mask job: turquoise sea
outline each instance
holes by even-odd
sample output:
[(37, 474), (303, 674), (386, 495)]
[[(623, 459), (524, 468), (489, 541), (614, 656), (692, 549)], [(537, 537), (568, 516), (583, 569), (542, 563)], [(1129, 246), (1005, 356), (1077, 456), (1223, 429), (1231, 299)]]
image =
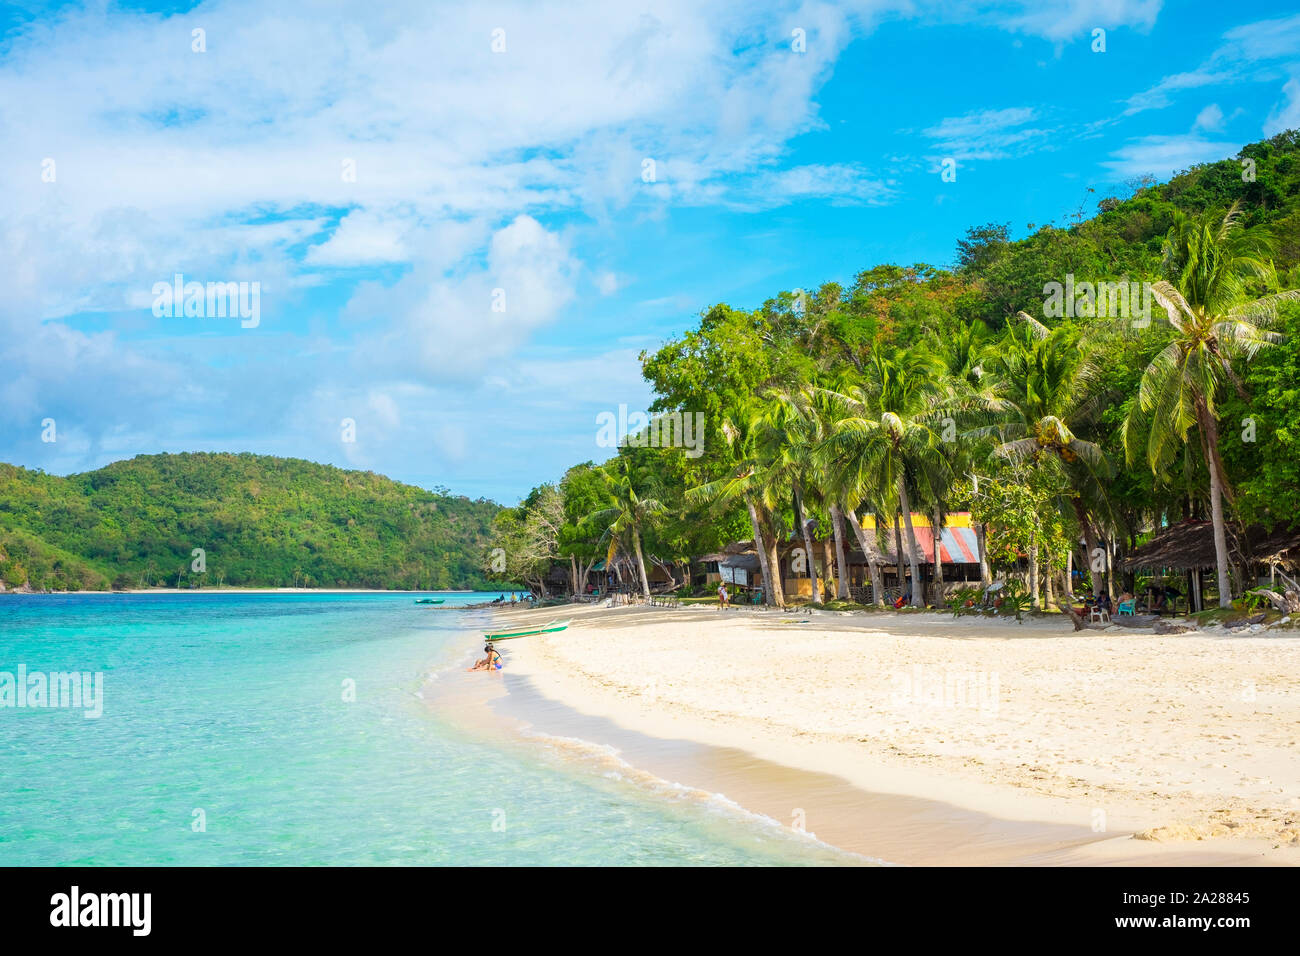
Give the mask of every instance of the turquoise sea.
[(808, 864), (845, 862), (845, 856), (712, 801), (670, 801), (623, 780), (513, 745), (494, 745), (437, 715), (416, 695), (430, 673), (464, 665), (481, 645), (466, 632), (483, 630), (486, 613), (453, 608), (491, 595), (450, 594), (441, 608), (417, 607), (411, 594), (186, 594), (0, 596), (0, 672), (103, 672), (103, 716), (93, 720), (74, 709), (0, 707), (0, 865), (711, 864)]

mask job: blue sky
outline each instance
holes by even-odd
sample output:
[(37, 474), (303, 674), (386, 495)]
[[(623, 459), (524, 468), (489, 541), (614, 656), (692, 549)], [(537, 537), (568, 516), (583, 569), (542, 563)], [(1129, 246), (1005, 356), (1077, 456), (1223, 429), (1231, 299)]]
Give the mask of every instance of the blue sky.
[[(720, 301), (751, 308), (782, 289), (809, 288), (883, 262), (948, 264), (965, 228), (987, 222), (1057, 223), (1144, 173), (1163, 179), (1192, 164), (1233, 155), (1243, 144), (1300, 124), (1300, 17), (1291, 5), (1098, 1), (1073, 3), (603, 3), (352, 3), (253, 3), (7, 6), (0, 17), (0, 282), (0, 460), (66, 474), (145, 452), (223, 449), (298, 456), (509, 503), (577, 461), (609, 457), (596, 443), (596, 414), (649, 403), (636, 355), (693, 326), (700, 310)], [(260, 322), (252, 329), (231, 318), (154, 316), (152, 287), (180, 272), (189, 282), (259, 282)], [(956, 160), (956, 180), (941, 180), (943, 160)]]

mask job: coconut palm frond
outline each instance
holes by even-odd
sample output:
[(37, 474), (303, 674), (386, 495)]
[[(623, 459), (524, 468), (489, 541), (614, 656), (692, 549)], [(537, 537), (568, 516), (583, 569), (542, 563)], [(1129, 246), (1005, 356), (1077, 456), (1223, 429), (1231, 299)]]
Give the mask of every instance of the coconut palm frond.
[(1195, 320), (1195, 315), (1185, 298), (1171, 283), (1162, 280), (1152, 284), (1150, 288), (1152, 296), (1165, 311), (1171, 324), (1181, 330), (1183, 320)]

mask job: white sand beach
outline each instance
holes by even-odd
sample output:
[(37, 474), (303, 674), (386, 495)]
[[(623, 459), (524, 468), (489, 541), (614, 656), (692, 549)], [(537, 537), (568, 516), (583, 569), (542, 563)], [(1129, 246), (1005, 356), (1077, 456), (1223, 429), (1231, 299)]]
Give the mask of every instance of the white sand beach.
[[(1245, 636), (1203, 633), (1163, 636), (1140, 630), (1074, 631), (1058, 616), (1023, 623), (932, 614), (785, 614), (755, 610), (572, 607), (501, 613), (500, 621), (510, 625), (567, 617), (574, 621), (565, 632), (501, 642), (509, 674), (541, 699), (601, 721), (580, 735), (619, 748), (624, 733), (654, 740), (693, 741), (763, 763), (806, 773), (807, 788), (787, 779), (778, 793), (736, 759), (676, 763), (671, 773), (699, 775), (682, 784), (709, 787), (724, 779), (727, 796), (786, 823), (803, 826), (828, 842), (897, 863), (1300, 863), (1300, 631), (1276, 630)], [(529, 712), (538, 731), (572, 733), (572, 722), (539, 715), (535, 700)], [(640, 746), (641, 758), (654, 760), (654, 748)]]

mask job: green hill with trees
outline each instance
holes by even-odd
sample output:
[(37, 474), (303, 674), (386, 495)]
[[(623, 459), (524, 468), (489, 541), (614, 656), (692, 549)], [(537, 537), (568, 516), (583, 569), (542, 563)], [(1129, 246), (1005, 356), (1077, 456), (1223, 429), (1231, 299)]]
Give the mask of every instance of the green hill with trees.
[(482, 568), (497, 504), (409, 486), (370, 472), (351, 471), (300, 460), (247, 454), (189, 453), (141, 456), (86, 473), (60, 477), (0, 463), (0, 578), (9, 589), (28, 584), (34, 589), (71, 590), (153, 586), (183, 587), (246, 586), (250, 587), (475, 588), (487, 583)]
[[(951, 266), (880, 264), (862, 269), (847, 286), (833, 280), (779, 293), (755, 309), (719, 303), (702, 311), (697, 326), (642, 357), (643, 375), (655, 392), (652, 413), (704, 413), (704, 455), (633, 439), (610, 463), (579, 465), (497, 517), (496, 539), (511, 557), (513, 579), (537, 580), (557, 560), (578, 584), (598, 559), (631, 569), (623, 583), (645, 591), (643, 564), (677, 565), (730, 539), (754, 539), (767, 581), (778, 541), (841, 538), (873, 555), (889, 551), (916, 555), (908, 513), (933, 517), (966, 510), (992, 535), (986, 551), (995, 566), (1028, 558), (1033, 603), (1050, 603), (1070, 563), (1086, 572), (1104, 540), (1116, 565), (1155, 528), (1189, 518), (1213, 521), (1219, 572), (1206, 583), (1223, 605), (1249, 585), (1243, 569), (1229, 566), (1222, 543), (1226, 526), (1292, 527), (1300, 518), (1300, 273), (1300, 133), (1291, 130), (1158, 184), (1148, 178), (1132, 181), (1121, 196), (1096, 195), (1058, 223), (1027, 224), (1016, 239), (1008, 222), (975, 226), (958, 240)], [(890, 538), (871, 541), (857, 521), (869, 514)], [(1111, 575), (1105, 586), (1137, 587), (1129, 573)], [(781, 604), (779, 586), (765, 596)]]

